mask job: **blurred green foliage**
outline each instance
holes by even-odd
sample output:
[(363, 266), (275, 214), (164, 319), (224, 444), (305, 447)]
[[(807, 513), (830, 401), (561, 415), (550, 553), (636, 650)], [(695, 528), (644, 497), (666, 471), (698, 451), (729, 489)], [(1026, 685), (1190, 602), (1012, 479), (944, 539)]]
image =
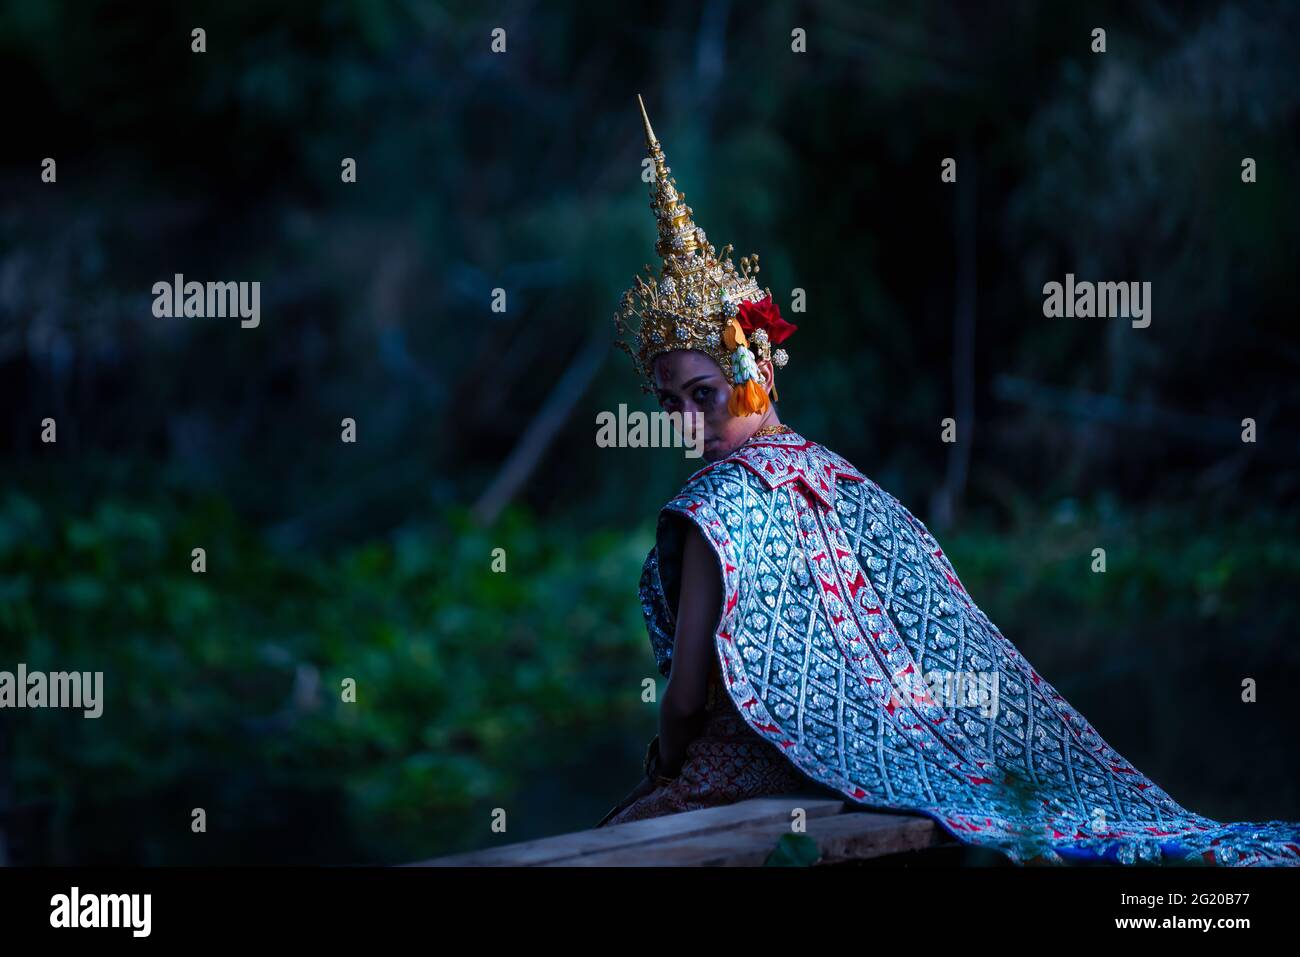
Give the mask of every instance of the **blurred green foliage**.
[[(77, 712), (11, 712), (16, 804), (50, 802), (56, 829), (132, 801), (154, 812), (143, 832), (116, 827), (41, 835), (38, 858), (75, 844), (77, 859), (160, 861), (301, 857), (322, 861), (403, 859), (418, 847), (450, 847), (468, 830), (471, 810), (500, 805), (516, 816), (511, 828), (527, 829), (527, 780), (606, 722), (625, 724), (636, 715), (638, 675), (654, 676), (639, 637), (639, 607), (631, 597), (649, 535), (577, 534), (563, 527), (541, 528), (521, 509), (507, 513), (489, 535), (456, 513), (332, 555), (273, 552), (216, 498), (108, 498), (75, 510), (9, 487), (0, 496), (0, 630), (5, 668), (104, 670), (104, 715), (91, 721)], [(328, 830), (297, 846), (293, 834), (296, 803), (336, 807)], [(207, 809), (210, 834), (186, 838), (191, 805)], [(196, 542), (206, 549), (207, 573), (192, 573), (190, 551)], [(506, 542), (506, 573), (491, 571), (492, 550)], [(357, 681), (356, 704), (341, 702), (344, 678)], [(289, 828), (288, 841), (258, 831), (259, 819), (270, 829)]]

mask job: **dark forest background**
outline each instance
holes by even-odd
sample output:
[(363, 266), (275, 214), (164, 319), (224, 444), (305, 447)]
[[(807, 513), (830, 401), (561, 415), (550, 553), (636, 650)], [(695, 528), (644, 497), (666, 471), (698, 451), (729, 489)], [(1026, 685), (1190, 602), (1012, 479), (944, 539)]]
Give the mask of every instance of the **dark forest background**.
[[(0, 4), (0, 56), (6, 93), (0, 196), (0, 669), (104, 670), (104, 717), (52, 710), (0, 712), (0, 860), (15, 863), (401, 862), (590, 826), (635, 784), (657, 712), (639, 693), (654, 669), (634, 591), (658, 509), (698, 464), (666, 450), (597, 448), (597, 412), (651, 406), (611, 341), (617, 296), (654, 257), (637, 92), (709, 241), (761, 255), (763, 281), (799, 328), (780, 379), (782, 419), (848, 457), (931, 526), (980, 606), (1105, 738), (1186, 807), (1221, 820), (1300, 819), (1297, 617), (1300, 613), (1298, 239), (1297, 6), (1285, 3), (670, 3), (643, 10), (605, 4), (429, 4), (402, 0), (161, 5), (47, 1)], [(243, 330), (236, 319), (154, 319), (151, 286), (180, 272), (189, 279), (262, 282), (261, 326)], [(1044, 318), (1041, 286), (1070, 272), (1082, 279), (1153, 283), (1153, 321)], [(488, 830), (493, 807), (508, 810), (508, 834)], [(940, 161), (958, 159), (958, 183), (940, 183)], [(1245, 677), (1259, 680), (1259, 703), (1240, 702)], [(358, 182), (340, 182), (341, 158), (357, 159)], [(958, 419), (959, 443), (939, 441), (946, 416)], [(42, 158), (57, 159), (57, 184), (40, 182)], [(207, 810), (208, 833), (190, 833), (193, 807)], [(193, 547), (207, 549), (207, 574), (190, 572)], [(791, 29), (807, 30), (808, 53), (791, 53)], [(40, 442), (42, 418), (57, 420), (57, 444)], [(1089, 571), (1094, 547), (1107, 549), (1107, 574)], [(1092, 28), (1107, 29), (1107, 53), (1090, 52)], [(357, 420), (358, 442), (340, 442), (342, 418)], [(806, 290), (807, 313), (788, 312), (793, 288)], [(207, 53), (190, 52), (192, 28), (207, 30)], [(1242, 158), (1257, 160), (1258, 183), (1241, 182)], [(339, 701), (345, 677), (357, 679), (357, 703)], [(493, 28), (506, 29), (507, 52), (489, 51)], [(492, 573), (492, 549), (506, 549), (507, 573)]]

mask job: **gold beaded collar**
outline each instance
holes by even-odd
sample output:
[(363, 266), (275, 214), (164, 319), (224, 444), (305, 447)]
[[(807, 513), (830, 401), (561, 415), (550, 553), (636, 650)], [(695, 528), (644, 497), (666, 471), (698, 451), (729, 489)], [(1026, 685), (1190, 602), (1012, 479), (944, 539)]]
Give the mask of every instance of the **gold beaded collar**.
[(771, 426), (764, 427), (755, 431), (750, 438), (754, 439), (782, 434), (795, 432), (792, 428), (783, 424), (778, 424)]

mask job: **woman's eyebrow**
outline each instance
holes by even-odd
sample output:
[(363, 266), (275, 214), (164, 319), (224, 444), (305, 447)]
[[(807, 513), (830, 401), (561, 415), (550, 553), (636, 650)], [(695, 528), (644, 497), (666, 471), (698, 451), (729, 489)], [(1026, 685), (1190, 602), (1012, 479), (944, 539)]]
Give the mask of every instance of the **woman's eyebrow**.
[[(678, 388), (677, 391), (686, 391), (694, 384), (711, 377), (711, 373), (705, 373), (688, 381)], [(661, 400), (665, 397), (671, 396), (675, 394), (674, 390), (669, 388), (659, 387), (655, 390)]]

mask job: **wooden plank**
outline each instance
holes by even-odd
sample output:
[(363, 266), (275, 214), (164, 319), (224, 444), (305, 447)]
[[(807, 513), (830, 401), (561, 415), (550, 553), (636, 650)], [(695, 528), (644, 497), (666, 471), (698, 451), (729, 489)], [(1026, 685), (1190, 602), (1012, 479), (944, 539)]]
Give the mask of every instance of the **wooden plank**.
[(650, 867), (761, 866), (772, 852), (782, 834), (789, 832), (790, 824), (787, 820), (715, 832), (711, 831), (633, 847), (625, 847), (557, 862), (549, 866), (608, 867)]
[(890, 854), (914, 851), (960, 843), (930, 817), (859, 812), (808, 821), (807, 833), (817, 841), (821, 854), (818, 864), (833, 863), (841, 861), (870, 859)]
[[(676, 836), (649, 844), (620, 847), (554, 863), (562, 866), (762, 866), (782, 835), (792, 832), (788, 812), (784, 819), (759, 822), (722, 832), (710, 831)], [(906, 815), (852, 812), (808, 818), (806, 834), (816, 842), (820, 851), (819, 864), (865, 859), (952, 843), (952, 839), (932, 819)]]
[(791, 808), (803, 807), (809, 820), (840, 814), (846, 802), (819, 796), (795, 794), (760, 798), (733, 804), (653, 818), (433, 859), (403, 866), (531, 866), (582, 863), (579, 859), (588, 855), (624, 849), (646, 849), (669, 842), (716, 832), (723, 833), (754, 825), (773, 824), (788, 830)]

